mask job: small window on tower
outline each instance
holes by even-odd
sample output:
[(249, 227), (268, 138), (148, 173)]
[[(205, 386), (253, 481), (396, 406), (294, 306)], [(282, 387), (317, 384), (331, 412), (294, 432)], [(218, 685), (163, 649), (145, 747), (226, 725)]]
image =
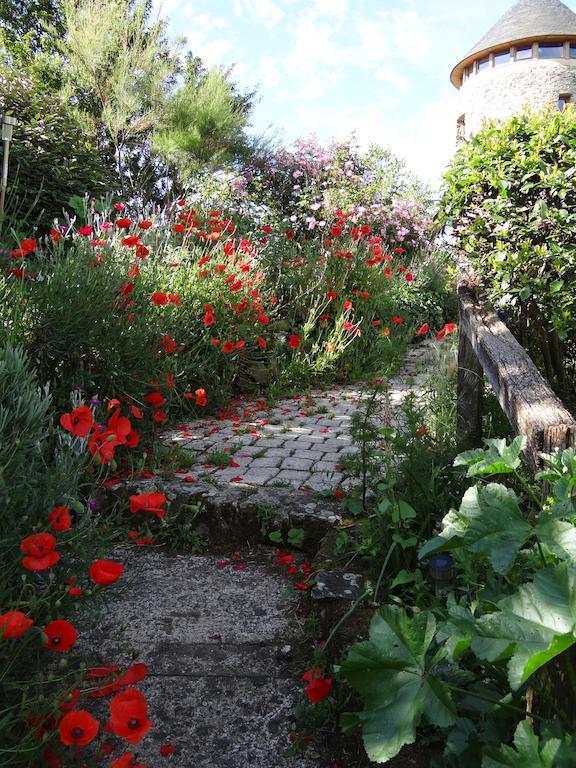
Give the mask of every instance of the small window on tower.
[(564, 52), (564, 48), (563, 44), (539, 44), (539, 58), (563, 58)]
[(520, 47), (516, 49), (515, 57), (516, 61), (524, 59), (528, 59), (532, 58), (532, 46), (528, 46), (526, 47)]
[(571, 98), (572, 98), (571, 94), (560, 94), (558, 100), (558, 107), (559, 111), (563, 112), (567, 104), (571, 103)]
[(490, 65), (490, 57), (486, 57), (479, 60), (478, 61), (478, 72), (488, 69)]
[(502, 51), (494, 54), (494, 66), (498, 66), (500, 65), (509, 63), (511, 59), (510, 56), (510, 50), (505, 50), (507, 51)]
[(570, 58), (576, 58), (576, 44), (571, 44), (570, 47), (569, 52)]

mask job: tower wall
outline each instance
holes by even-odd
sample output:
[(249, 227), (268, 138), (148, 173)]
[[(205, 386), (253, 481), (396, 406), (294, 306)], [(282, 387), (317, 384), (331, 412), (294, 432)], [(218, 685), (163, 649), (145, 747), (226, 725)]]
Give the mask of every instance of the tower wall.
[(467, 78), (460, 89), (460, 110), (464, 117), (466, 139), (480, 129), (483, 118), (506, 119), (528, 107), (540, 110), (548, 104), (557, 105), (560, 94), (571, 94), (571, 102), (576, 102), (576, 59), (531, 59), (524, 61), (518, 61), (474, 74)]

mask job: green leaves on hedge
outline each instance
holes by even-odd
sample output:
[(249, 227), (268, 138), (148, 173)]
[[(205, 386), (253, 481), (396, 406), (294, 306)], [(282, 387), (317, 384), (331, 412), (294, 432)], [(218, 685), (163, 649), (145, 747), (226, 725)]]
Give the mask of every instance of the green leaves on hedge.
[(432, 644), (437, 624), (432, 614), (420, 614), (410, 618), (400, 607), (386, 606), (376, 613), (371, 624), (369, 641), (353, 646), (341, 670), (351, 686), (359, 692), (366, 708), (356, 716), (362, 727), (364, 743), (370, 760), (385, 762), (397, 754), (405, 744), (413, 743), (416, 737), (416, 729), (422, 720), (440, 727), (446, 727), (455, 723), (456, 715), (449, 688), (438, 676), (438, 664), (447, 654), (442, 647), (434, 653)]

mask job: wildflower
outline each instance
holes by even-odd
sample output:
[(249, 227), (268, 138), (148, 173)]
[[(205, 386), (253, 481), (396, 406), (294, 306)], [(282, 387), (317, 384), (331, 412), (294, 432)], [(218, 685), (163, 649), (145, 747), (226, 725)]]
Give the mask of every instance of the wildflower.
[(159, 291), (155, 291), (150, 297), (152, 302), (158, 306), (163, 306), (167, 304), (169, 300), (167, 295), (164, 293)]
[(89, 440), (87, 444), (88, 449), (91, 455), (96, 458), (102, 464), (107, 464), (111, 462), (114, 457), (115, 449), (117, 445), (122, 444), (122, 440), (118, 438), (117, 434), (111, 430), (106, 430), (101, 433), (94, 433)]
[(80, 227), (79, 226), (78, 232), (80, 235), (85, 237), (91, 235), (93, 232), (93, 227), (90, 225), (85, 225)]
[(153, 392), (145, 396), (144, 399), (148, 404), (154, 407), (158, 407), (163, 405), (165, 403), (165, 399), (161, 393), (157, 392)]
[(108, 727), (114, 734), (123, 738), (131, 744), (138, 744), (151, 728), (152, 724), (147, 718), (147, 703), (143, 694), (135, 688), (130, 688), (116, 695), (110, 702), (110, 718)]
[(402, 317), (394, 315), (393, 317), (392, 315), (392, 322), (394, 326), (398, 326), (402, 324), (404, 322)]
[(146, 512), (150, 512), (159, 517), (163, 517), (167, 511), (162, 508), (166, 503), (166, 498), (165, 494), (159, 493), (145, 493), (143, 494), (137, 494), (129, 496), (130, 504), (130, 509), (131, 513)]
[(440, 340), (456, 331), (457, 327), (455, 323), (446, 323), (443, 327), (436, 335), (436, 339)]
[(4, 614), (0, 615), (0, 639), (16, 639), (21, 637), (33, 624), (33, 620), (28, 617), (21, 611), (9, 611)]
[(69, 509), (65, 506), (59, 506), (52, 509), (48, 516), (48, 521), (53, 530), (60, 532), (68, 531), (71, 527), (71, 517)]
[(301, 341), (301, 337), (297, 335), (291, 335), (289, 339), (289, 344), (290, 348), (295, 349), (297, 349), (300, 345)]
[(154, 409), (152, 412), (151, 416), (153, 420), (157, 423), (163, 423), (166, 419), (166, 413), (164, 410), (160, 409)]
[(65, 620), (56, 620), (51, 622), (44, 628), (43, 633), (46, 639), (43, 645), (43, 647), (60, 652), (68, 652), (75, 643), (77, 639), (78, 635), (77, 631), (71, 623)]
[(147, 230), (153, 226), (153, 222), (149, 220), (145, 220), (137, 223), (138, 228), (143, 230)]
[(167, 334), (162, 335), (161, 346), (163, 351), (167, 354), (174, 352), (176, 348), (176, 342)]
[(132, 222), (131, 219), (127, 218), (118, 218), (115, 223), (118, 228), (123, 229), (127, 229), (131, 226)]
[(123, 755), (111, 763), (110, 768), (147, 768), (143, 764), (134, 762), (136, 761), (132, 752), (128, 752)]
[(63, 414), (60, 418), (60, 425), (66, 430), (79, 437), (84, 437), (88, 435), (94, 423), (94, 417), (91, 409), (87, 406), (80, 406), (69, 413)]
[(235, 347), (234, 343), (230, 341), (226, 341), (222, 346), (222, 352), (226, 354), (233, 352)]
[(96, 585), (101, 586), (107, 586), (115, 583), (124, 571), (124, 566), (120, 563), (111, 560), (99, 559), (92, 563), (89, 570), (90, 576)]
[(202, 407), (206, 405), (207, 403), (206, 390), (201, 388), (200, 388), (195, 391), (196, 401), (196, 405)]
[(416, 333), (416, 336), (423, 336), (427, 334), (429, 330), (429, 325), (428, 323), (424, 323), (418, 330)]
[(20, 550), (24, 555), (22, 560), (22, 564), (26, 569), (34, 571), (41, 571), (50, 568), (60, 560), (60, 555), (56, 550), (56, 539), (51, 533), (35, 533), (23, 539), (20, 544)]
[(268, 345), (266, 339), (261, 336), (257, 338), (257, 345), (262, 349), (266, 349)]
[(302, 678), (304, 682), (308, 683), (305, 689), (307, 697), (312, 703), (319, 703), (329, 696), (332, 690), (333, 684), (333, 679), (324, 677), (319, 668), (314, 670), (310, 669), (305, 672)]
[(85, 746), (93, 741), (97, 734), (99, 729), (99, 722), (88, 711), (82, 710), (75, 710), (66, 713), (59, 723), (59, 733), (62, 744), (69, 746)]

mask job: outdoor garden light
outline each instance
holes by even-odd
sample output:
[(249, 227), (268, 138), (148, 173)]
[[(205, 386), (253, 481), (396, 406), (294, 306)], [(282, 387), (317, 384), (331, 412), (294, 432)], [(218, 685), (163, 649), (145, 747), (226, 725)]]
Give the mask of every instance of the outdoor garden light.
[(16, 118), (6, 115), (1, 115), (1, 135), (3, 146), (3, 157), (2, 176), (0, 190), (0, 217), (3, 217), (8, 175), (9, 144), (13, 136), (13, 129), (17, 122)]
[(432, 557), (429, 562), (429, 570), (430, 576), (438, 586), (447, 585), (452, 581), (454, 570), (454, 561), (450, 555), (445, 554)]

